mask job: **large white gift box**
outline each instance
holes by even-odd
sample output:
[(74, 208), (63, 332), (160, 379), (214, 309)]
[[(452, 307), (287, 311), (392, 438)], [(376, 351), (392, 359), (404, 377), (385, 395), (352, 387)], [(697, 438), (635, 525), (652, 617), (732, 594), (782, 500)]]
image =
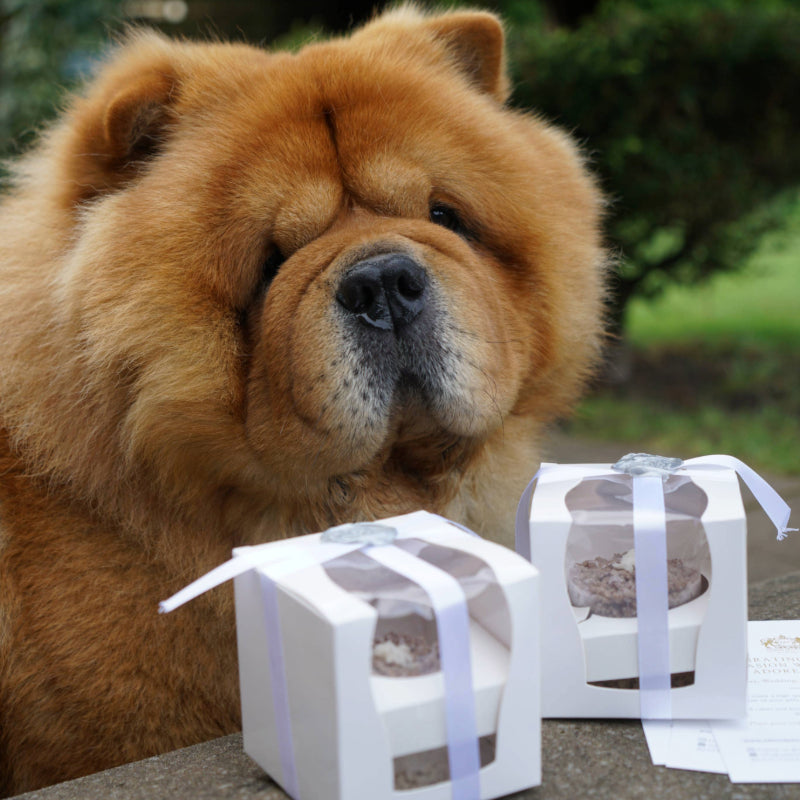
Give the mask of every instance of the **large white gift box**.
[(745, 715), (747, 652), (746, 522), (737, 475), (743, 478), (775, 522), (781, 539), (785, 534), (790, 510), (768, 485), (746, 465), (728, 456), (710, 456), (688, 461), (633, 454), (614, 464), (543, 464), (520, 502), (517, 520), (517, 550), (531, 560), (541, 574), (542, 717), (734, 718)]
[(292, 797), (304, 800), (377, 800), (393, 798), (428, 800), (494, 798), (540, 784), (540, 691), (538, 667), (538, 574), (527, 560), (436, 515), (420, 512), (371, 523), (340, 526), (323, 533), (234, 550), (234, 558), (162, 605), (166, 611), (227, 578), (234, 577), (245, 751)]

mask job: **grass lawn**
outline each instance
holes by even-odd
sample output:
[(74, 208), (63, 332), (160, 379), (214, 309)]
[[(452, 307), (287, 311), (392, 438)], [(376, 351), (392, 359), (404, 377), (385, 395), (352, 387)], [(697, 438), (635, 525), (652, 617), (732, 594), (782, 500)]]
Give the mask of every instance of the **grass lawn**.
[(673, 286), (654, 301), (633, 300), (629, 310), (628, 332), (632, 345), (647, 346), (681, 342), (711, 343), (724, 341), (800, 347), (800, 195), (790, 208), (785, 229), (765, 237), (761, 246), (744, 268), (735, 274), (718, 275), (707, 284), (694, 287)]
[(775, 473), (800, 474), (800, 193), (788, 212), (785, 229), (767, 236), (744, 269), (734, 275), (720, 275), (700, 287), (672, 287), (654, 301), (636, 300), (630, 308), (627, 334), (631, 348), (632, 372), (630, 381), (617, 386), (600, 386), (580, 407), (568, 430), (579, 436), (615, 439), (636, 449), (685, 457), (720, 451), (737, 456), (755, 468)]

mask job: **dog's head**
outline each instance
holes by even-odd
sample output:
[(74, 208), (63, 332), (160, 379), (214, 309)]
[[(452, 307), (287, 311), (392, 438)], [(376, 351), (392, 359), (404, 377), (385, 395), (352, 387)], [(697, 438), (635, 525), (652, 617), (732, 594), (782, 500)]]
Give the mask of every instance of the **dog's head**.
[[(20, 328), (4, 368), (5, 413), (20, 446), (39, 450), (41, 461), (100, 496), (110, 482), (153, 486), (190, 504), (212, 496), (218, 505), (280, 506), (312, 521), (444, 505), (456, 496), (472, 465), (513, 447), (572, 403), (598, 350), (603, 257), (599, 245), (599, 197), (569, 139), (538, 119), (507, 109), (502, 30), (494, 16), (473, 11), (428, 17), (406, 8), (384, 15), (346, 39), (311, 45), (292, 56), (239, 45), (173, 43), (153, 34), (132, 34), (25, 166), (19, 203), (41, 208), (40, 268), (49, 293), (33, 318), (22, 319), (7, 303), (2, 313)], [(25, 367), (33, 372), (36, 387), (18, 388)], [(9, 260), (22, 248), (12, 235)], [(30, 356), (35, 337), (44, 349)]]

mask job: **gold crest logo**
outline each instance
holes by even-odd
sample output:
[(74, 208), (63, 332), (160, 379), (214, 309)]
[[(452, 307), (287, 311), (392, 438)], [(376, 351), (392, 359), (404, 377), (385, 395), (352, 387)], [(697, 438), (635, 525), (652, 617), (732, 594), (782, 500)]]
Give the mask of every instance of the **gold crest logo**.
[(761, 644), (767, 649), (775, 651), (800, 651), (800, 637), (793, 637), (782, 635), (765, 638), (760, 640)]

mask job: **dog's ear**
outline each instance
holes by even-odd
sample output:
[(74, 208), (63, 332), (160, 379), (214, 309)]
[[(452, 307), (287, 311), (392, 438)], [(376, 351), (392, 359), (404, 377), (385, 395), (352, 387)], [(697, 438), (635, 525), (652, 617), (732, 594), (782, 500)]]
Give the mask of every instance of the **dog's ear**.
[(87, 94), (75, 101), (69, 111), (69, 134), (63, 166), (74, 189), (74, 203), (117, 189), (136, 177), (161, 148), (174, 117), (179, 81), (171, 50), (174, 46), (155, 33), (139, 32), (129, 37), (90, 85)]
[(109, 165), (122, 166), (131, 162), (147, 158), (157, 152), (160, 139), (170, 118), (170, 97), (175, 87), (174, 76), (159, 71), (136, 77), (129, 85), (121, 88), (108, 104), (103, 115), (101, 132), (102, 143)]
[(488, 12), (464, 11), (428, 18), (424, 25), (438, 39), (445, 43), (458, 69), (480, 90), (495, 97), (501, 102), (506, 102), (510, 89), (505, 62), (504, 30), (501, 23), (497, 17)]
[(392, 48), (407, 56), (427, 60), (432, 56), (438, 66), (443, 60), (460, 73), (478, 90), (494, 97), (502, 103), (507, 100), (510, 89), (505, 63), (504, 31), (500, 21), (493, 13), (467, 10), (428, 15), (413, 4), (407, 3), (378, 16), (353, 37), (369, 42), (378, 49)]

